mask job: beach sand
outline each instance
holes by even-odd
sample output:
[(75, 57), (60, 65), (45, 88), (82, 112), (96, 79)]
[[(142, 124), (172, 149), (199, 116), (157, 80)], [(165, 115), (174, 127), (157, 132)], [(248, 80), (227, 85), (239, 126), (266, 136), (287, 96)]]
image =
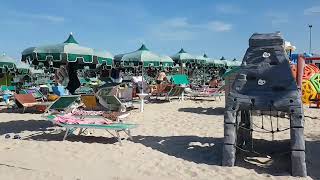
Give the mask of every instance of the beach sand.
[[(182, 102), (175, 100), (171, 102), (161, 102), (146, 104), (144, 114), (136, 110), (132, 110), (128, 122), (136, 123), (140, 126), (132, 131), (134, 141), (124, 141), (122, 146), (113, 138), (102, 130), (91, 130), (92, 135), (82, 136), (70, 136), (67, 140), (62, 142), (63, 133), (60, 128), (53, 127), (51, 123), (43, 119), (40, 114), (0, 113), (0, 180), (16, 180), (21, 179), (36, 180), (64, 180), (127, 179), (149, 180), (154, 179), (195, 179), (199, 180), (210, 179), (246, 180), (253, 179), (299, 179), (290, 176), (290, 158), (288, 153), (289, 141), (289, 131), (276, 133), (273, 142), (271, 134), (265, 133), (254, 133), (254, 148), (261, 155), (242, 153), (238, 154), (235, 167), (220, 167), (223, 136), (223, 123), (224, 101), (209, 99), (203, 100), (186, 100)], [(309, 176), (301, 179), (320, 179), (320, 117), (318, 109), (305, 108), (305, 116), (306, 158)], [(6, 134), (18, 134), (23, 138), (20, 140), (4, 138)], [(280, 128), (285, 129), (289, 124), (288, 119), (280, 119)], [(265, 126), (270, 129), (269, 117), (265, 117)], [(257, 117), (255, 121), (259, 125), (261, 118)]]

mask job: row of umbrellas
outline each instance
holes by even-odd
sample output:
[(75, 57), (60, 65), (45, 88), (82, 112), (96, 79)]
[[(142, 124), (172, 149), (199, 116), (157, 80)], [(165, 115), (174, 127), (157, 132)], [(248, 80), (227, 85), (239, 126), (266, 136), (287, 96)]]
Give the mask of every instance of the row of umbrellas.
[[(112, 54), (106, 51), (98, 51), (92, 48), (81, 46), (79, 44), (75, 39), (71, 32), (68, 39), (62, 43), (35, 47), (29, 47), (22, 52), (22, 61), (30, 64), (34, 62), (41, 63), (58, 63), (75, 62), (81, 64), (105, 64), (111, 66), (114, 64), (121, 64), (125, 66), (135, 66), (139, 65), (160, 67), (158, 66), (171, 67), (176, 64), (180, 65), (189, 63), (204, 64), (209, 64), (217, 66), (240, 66), (241, 62), (236, 60), (225, 60), (223, 57), (219, 60), (210, 58), (205, 54), (202, 56), (194, 56), (188, 53), (183, 48), (176, 54), (172, 56), (160, 56), (150, 50), (143, 44), (138, 50), (131, 52), (113, 56)], [(0, 59), (0, 68), (17, 68), (25, 69), (29, 68), (27, 64), (20, 62), (16, 64), (15, 60), (7, 56), (3, 55)]]
[(174, 64), (189, 64), (193, 63), (198, 64), (210, 64), (218, 66), (240, 66), (242, 62), (234, 60), (231, 61), (223, 59), (218, 60), (216, 59), (210, 58), (205, 54), (202, 56), (194, 56), (186, 52), (183, 48), (176, 54), (170, 57), (171, 56), (160, 56), (152, 52), (143, 44), (142, 45), (138, 50), (125, 54), (121, 54), (114, 56), (114, 62), (118, 63), (122, 63), (125, 66), (130, 66), (138, 64), (140, 62), (142, 62), (144, 66), (165, 66), (163, 67), (170, 66), (174, 66)]
[(36, 69), (28, 64), (21, 61), (17, 61), (13, 58), (9, 56), (7, 56), (4, 52), (1, 56), (0, 54), (0, 68), (1, 72), (17, 72), (20, 74), (27, 74), (30, 72), (33, 74), (40, 74), (44, 73), (44, 70), (42, 69)]

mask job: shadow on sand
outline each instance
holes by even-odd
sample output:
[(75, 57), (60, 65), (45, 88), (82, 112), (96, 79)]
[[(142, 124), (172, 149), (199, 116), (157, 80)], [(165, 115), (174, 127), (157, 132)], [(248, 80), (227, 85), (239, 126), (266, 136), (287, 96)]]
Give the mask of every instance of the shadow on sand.
[(24, 131), (48, 131), (48, 128), (52, 127), (52, 123), (48, 121), (42, 120), (14, 120), (16, 121), (0, 122), (0, 135), (3, 135), (9, 133), (16, 133), (14, 134), (20, 133)]
[[(22, 136), (20, 137), (24, 140), (49, 141), (62, 141), (64, 134), (65, 133), (64, 128), (54, 127), (52, 123), (52, 122), (44, 120), (14, 120), (16, 121), (0, 122), (0, 135), (11, 134), (18, 134), (27, 131), (31, 132), (31, 134), (26, 136)], [(110, 138), (106, 137), (86, 136), (81, 136), (71, 135), (70, 137), (69, 135), (67, 140), (73, 142), (96, 143), (111, 144), (117, 142), (117, 139), (112, 137)], [(89, 129), (88, 134), (93, 133), (94, 130), (90, 130)], [(77, 134), (76, 131), (75, 134)]]
[[(189, 136), (169, 136), (165, 137), (157, 136), (133, 136), (134, 143), (139, 143), (145, 146), (169, 155), (186, 160), (191, 162), (208, 164), (209, 165), (221, 165), (222, 147), (223, 139), (221, 138)], [(289, 140), (275, 141), (270, 141), (258, 139), (254, 139), (254, 150), (260, 154), (260, 155), (238, 151), (237, 155), (236, 166), (254, 170), (260, 174), (270, 174), (276, 176), (290, 174), (290, 163)], [(29, 136), (23, 137), (21, 138), (27, 140), (46, 141), (61, 141), (63, 137), (64, 133), (63, 129), (53, 127), (51, 122), (42, 120), (16, 120), (18, 121), (0, 122), (0, 136), (9, 133), (20, 133), (27, 131), (34, 133)], [(319, 172), (320, 163), (319, 159), (320, 145), (319, 136), (309, 137), (315, 141), (306, 141), (306, 158), (308, 174), (312, 179), (320, 179), (320, 170)], [(68, 137), (67, 141), (74, 142), (112, 144), (117, 142), (116, 138), (89, 136), (77, 136), (73, 135)], [(269, 155), (271, 159), (266, 156)]]
[(220, 165), (221, 159), (221, 147), (222, 139), (220, 138), (203, 137), (193, 136), (171, 136), (167, 137), (155, 136), (136, 136), (132, 138), (134, 138), (134, 142), (142, 144), (153, 149), (167, 154), (172, 156), (197, 163), (203, 163), (213, 165)]
[(178, 111), (181, 112), (187, 112), (199, 114), (212, 115), (223, 115), (224, 113), (224, 109), (223, 107), (209, 108), (204, 108), (200, 107), (194, 108), (187, 107), (189, 108), (179, 108)]
[[(222, 145), (223, 139), (221, 138), (202, 137), (194, 136), (171, 136), (167, 137), (155, 136), (134, 136), (134, 142), (139, 143), (156, 150), (174, 157), (197, 163), (202, 163), (210, 165), (221, 165), (222, 149)], [(254, 142), (254, 148), (255, 152), (259, 152), (259, 156), (255, 153), (248, 153), (237, 150), (236, 166), (254, 170), (260, 174), (268, 174), (276, 176), (290, 175), (291, 170), (289, 146), (289, 140), (281, 141), (270, 141), (255, 139)], [(307, 150), (306, 151), (308, 175), (314, 179), (320, 179), (320, 173), (317, 168), (320, 167), (320, 163), (319, 158), (317, 158), (320, 147), (320, 141), (306, 141)], [(266, 158), (268, 154), (269, 158)]]

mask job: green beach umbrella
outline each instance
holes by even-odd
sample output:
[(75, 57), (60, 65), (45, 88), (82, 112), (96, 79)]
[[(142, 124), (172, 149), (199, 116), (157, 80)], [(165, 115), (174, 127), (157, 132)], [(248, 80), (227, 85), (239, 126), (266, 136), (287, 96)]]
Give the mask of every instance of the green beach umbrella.
[(225, 66), (225, 63), (222, 61), (218, 59), (210, 58), (208, 58), (206, 62), (207, 64), (219, 67)]
[(205, 64), (208, 59), (209, 59), (207, 55), (205, 54), (202, 56), (197, 56), (196, 58), (196, 62), (200, 64)]
[(16, 69), (16, 60), (12, 58), (9, 56), (7, 56), (4, 52), (0, 57), (0, 67), (1, 69), (5, 69), (7, 68), (8, 70), (12, 70)]
[(181, 50), (176, 54), (170, 57), (172, 58), (174, 62), (179, 63), (195, 62), (196, 58), (190, 54), (186, 52), (182, 47)]
[(17, 62), (16, 66), (19, 74), (28, 74), (29, 73), (31, 68), (29, 64), (19, 61), (20, 62)]
[(97, 58), (98, 64), (102, 64), (104, 63), (109, 66), (112, 66), (113, 62), (113, 55), (110, 53), (106, 51), (95, 51), (94, 54), (94, 56), (98, 57)]
[(137, 66), (139, 63), (143, 62), (143, 66), (146, 67), (151, 66), (158, 67), (160, 64), (160, 57), (156, 54), (152, 52), (143, 44), (142, 45), (137, 51), (136, 49), (136, 51), (124, 54), (120, 54), (115, 56), (114, 59), (115, 62), (123, 62), (124, 64), (124, 66)]
[(231, 62), (232, 62), (232, 66), (235, 67), (241, 66), (242, 62), (237, 60), (235, 57)]
[(161, 56), (160, 58), (160, 62), (161, 62), (163, 67), (173, 67), (174, 65), (174, 61), (168, 56)]
[[(106, 59), (106, 55), (100, 56), (100, 52), (96, 53), (94, 49), (82, 46), (80, 46), (78, 42), (75, 39), (72, 33), (71, 32), (67, 40), (62, 43), (51, 45), (40, 46), (36, 47), (32, 47), (25, 49), (22, 53), (22, 61), (33, 61), (35, 60), (39, 62), (44, 62), (48, 61), (64, 63), (69, 62), (78, 62), (79, 64), (92, 63), (97, 64), (100, 58), (100, 60)], [(96, 55), (99, 54), (98, 56)]]

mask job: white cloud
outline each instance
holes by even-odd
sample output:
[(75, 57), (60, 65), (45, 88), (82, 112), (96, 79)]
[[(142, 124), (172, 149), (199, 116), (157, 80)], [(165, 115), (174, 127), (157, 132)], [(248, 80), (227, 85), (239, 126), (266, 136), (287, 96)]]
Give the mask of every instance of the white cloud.
[(60, 23), (65, 21), (65, 18), (61, 16), (50, 15), (46, 14), (42, 14), (28, 13), (24, 13), (15, 11), (11, 11), (7, 13), (12, 17), (15, 17), (16, 19), (25, 21), (28, 20), (40, 20), (49, 22), (54, 23)]
[(320, 6), (315, 6), (308, 8), (304, 10), (304, 14), (307, 15), (311, 15), (320, 14)]
[(226, 14), (239, 14), (244, 12), (241, 8), (233, 4), (219, 4), (215, 6), (215, 11), (219, 13)]
[(46, 20), (52, 22), (61, 22), (65, 21), (65, 18), (63, 17), (57, 16), (47, 15), (33, 14), (35, 15), (31, 15), (35, 18)]
[(187, 18), (183, 17), (181, 19), (181, 17), (179, 18), (175, 18), (169, 19), (163, 22), (162, 21), (162, 25), (175, 28), (186, 28), (191, 25), (187, 22)]
[(218, 32), (223, 32), (230, 31), (232, 28), (232, 24), (227, 23), (220, 21), (210, 21), (205, 23), (199, 24), (197, 24), (189, 22), (187, 18), (183, 17), (179, 17), (177, 18), (173, 18), (165, 20), (157, 24), (155, 24), (151, 25), (149, 31), (152, 35), (157, 37), (162, 40), (191, 40), (196, 38), (201, 34), (204, 32), (213, 32), (211, 31)]
[(280, 12), (270, 12), (266, 13), (266, 16), (271, 19), (271, 21), (272, 25), (276, 25), (288, 23), (289, 21), (289, 15), (288, 13)]
[(230, 31), (232, 28), (232, 24), (227, 23), (219, 21), (212, 21), (207, 23), (207, 28), (214, 31), (219, 32)]

